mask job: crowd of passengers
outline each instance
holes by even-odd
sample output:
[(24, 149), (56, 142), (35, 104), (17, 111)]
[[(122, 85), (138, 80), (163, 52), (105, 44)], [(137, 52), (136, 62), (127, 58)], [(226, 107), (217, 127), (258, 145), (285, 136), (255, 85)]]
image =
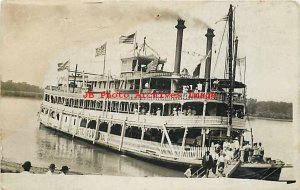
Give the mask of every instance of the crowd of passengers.
[[(240, 146), (238, 138), (233, 139), (235, 140), (230, 140), (226, 139), (223, 144), (220, 142), (212, 143), (211, 146), (214, 150), (211, 152), (207, 151), (205, 155), (203, 156), (202, 161), (202, 166), (205, 177), (208, 177), (210, 169), (216, 177), (225, 177), (224, 169), (234, 161), (240, 161), (244, 163), (264, 163), (264, 149), (261, 142), (252, 144), (254, 145), (252, 147), (248, 142), (244, 142), (243, 146)], [(184, 174), (187, 178), (192, 177), (191, 170), (192, 167), (191, 164)]]
[[(183, 108), (182, 111), (180, 107), (176, 108), (175, 106), (170, 114), (167, 115), (172, 116), (191, 116), (200, 115), (202, 114), (197, 114), (197, 111), (194, 106), (188, 106), (188, 108)], [(162, 112), (161, 108), (158, 107), (156, 110), (152, 110), (152, 112), (150, 112), (150, 111), (147, 107), (141, 106), (141, 110), (140, 114), (143, 115), (153, 115), (162, 116), (163, 113)], [(244, 118), (244, 114), (242, 109), (235, 109), (237, 110), (233, 110), (233, 117), (234, 117), (242, 119)], [(137, 107), (136, 109), (135, 107), (134, 112), (135, 114), (139, 114)]]

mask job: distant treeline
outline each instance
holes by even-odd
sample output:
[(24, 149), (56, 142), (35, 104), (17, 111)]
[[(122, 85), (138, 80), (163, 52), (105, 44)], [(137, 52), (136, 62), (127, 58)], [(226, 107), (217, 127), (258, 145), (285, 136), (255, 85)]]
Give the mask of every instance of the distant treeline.
[(1, 81), (1, 96), (8, 96), (23, 97), (36, 98), (41, 99), (43, 96), (43, 89), (38, 86), (28, 84), (25, 82), (14, 82), (11, 80), (9, 80), (5, 82)]
[(292, 103), (281, 102), (267, 101), (259, 101), (259, 102), (255, 99), (248, 99), (247, 102), (247, 111), (248, 115), (258, 117), (270, 118), (277, 119), (285, 119), (292, 120), (293, 115), (292, 111), (293, 111)]

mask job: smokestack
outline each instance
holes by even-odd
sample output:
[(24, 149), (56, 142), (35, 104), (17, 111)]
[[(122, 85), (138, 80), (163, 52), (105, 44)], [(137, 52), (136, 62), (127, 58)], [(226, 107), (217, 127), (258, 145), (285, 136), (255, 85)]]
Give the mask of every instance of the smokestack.
[(175, 60), (174, 73), (179, 75), (180, 73), (181, 56), (182, 48), (183, 29), (187, 28), (186, 27), (184, 24), (185, 21), (181, 19), (178, 19), (178, 24), (174, 27), (177, 28), (177, 38), (176, 45)]
[(210, 79), (211, 65), (212, 48), (213, 37), (215, 36), (213, 32), (214, 32), (214, 30), (209, 28), (208, 27), (207, 32), (205, 36), (207, 37), (207, 44), (206, 51), (206, 55), (208, 55), (207, 60), (206, 58), (205, 71), (205, 79), (208, 80)]

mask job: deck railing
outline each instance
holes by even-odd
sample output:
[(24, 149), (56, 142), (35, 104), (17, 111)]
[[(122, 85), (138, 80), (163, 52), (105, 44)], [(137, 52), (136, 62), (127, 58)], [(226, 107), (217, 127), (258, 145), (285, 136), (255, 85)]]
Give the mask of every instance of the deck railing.
[[(208, 150), (212, 151), (211, 148), (205, 147), (185, 146), (182, 150), (182, 146), (173, 144), (173, 151), (169, 144), (162, 144), (158, 142), (149, 141), (145, 140), (129, 138), (128, 137), (124, 137), (122, 147), (121, 149), (145, 153), (159, 157), (167, 157), (175, 159), (196, 159), (196, 160), (200, 159), (204, 156), (206, 151)], [(108, 136), (108, 145), (117, 148), (119, 148), (121, 139), (121, 136), (110, 134)], [(97, 133), (99, 133), (99, 137), (98, 142), (102, 143), (106, 143), (107, 133), (101, 131)], [(174, 154), (173, 152), (174, 149)]]

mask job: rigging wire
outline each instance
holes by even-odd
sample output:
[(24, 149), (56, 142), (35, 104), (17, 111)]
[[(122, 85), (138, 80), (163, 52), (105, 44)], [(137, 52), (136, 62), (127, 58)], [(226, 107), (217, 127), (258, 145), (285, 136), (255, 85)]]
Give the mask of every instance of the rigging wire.
[(212, 75), (214, 76), (217, 63), (219, 58), (221, 47), (223, 43), (223, 41), (224, 35), (226, 31), (226, 27), (228, 22), (228, 20), (226, 20), (224, 29), (221, 40), (221, 43), (219, 47), (217, 58), (214, 65), (213, 74)]

